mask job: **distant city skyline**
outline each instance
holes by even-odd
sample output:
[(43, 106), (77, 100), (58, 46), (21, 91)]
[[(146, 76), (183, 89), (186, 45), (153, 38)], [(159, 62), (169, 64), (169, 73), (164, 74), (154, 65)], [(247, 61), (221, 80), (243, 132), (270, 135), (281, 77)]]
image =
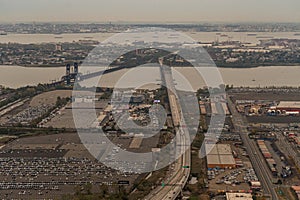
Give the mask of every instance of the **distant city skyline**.
[(0, 22), (150, 22), (162, 23), (189, 22), (300, 22), (300, 1), (298, 0), (201, 0), (150, 0), (146, 1), (142, 0), (88, 0), (84, 1), (80, 0), (27, 0), (23, 1), (15, 0), (0, 0)]

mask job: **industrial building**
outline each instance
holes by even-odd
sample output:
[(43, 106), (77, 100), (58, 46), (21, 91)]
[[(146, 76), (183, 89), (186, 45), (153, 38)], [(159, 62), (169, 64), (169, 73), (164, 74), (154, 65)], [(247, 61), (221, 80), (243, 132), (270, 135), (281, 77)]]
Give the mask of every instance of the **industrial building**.
[(232, 153), (232, 150), (229, 144), (215, 144), (217, 145), (210, 144), (206, 144), (207, 163), (207, 167), (210, 168), (234, 168), (236, 167), (236, 163)]
[(276, 111), (281, 113), (284, 114), (288, 114), (286, 115), (293, 114), (299, 114), (300, 112), (300, 101), (281, 101), (276, 107)]
[(253, 200), (252, 195), (249, 193), (226, 193), (226, 200)]
[(258, 181), (250, 181), (250, 185), (252, 190), (260, 190), (261, 188), (261, 183)]
[(272, 155), (268, 149), (266, 145), (264, 140), (257, 140), (257, 142), (258, 146), (266, 161), (273, 175), (276, 176), (278, 172), (277, 171), (275, 165), (276, 167), (276, 163), (275, 161), (272, 157)]

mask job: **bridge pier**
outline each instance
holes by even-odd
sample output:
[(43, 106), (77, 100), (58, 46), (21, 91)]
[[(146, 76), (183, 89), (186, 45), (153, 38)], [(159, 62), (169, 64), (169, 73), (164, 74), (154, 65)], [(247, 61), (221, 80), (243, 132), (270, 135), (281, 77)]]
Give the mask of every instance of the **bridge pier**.
[(79, 74), (79, 68), (78, 63), (75, 62), (72, 67), (70, 64), (67, 64), (66, 67), (66, 72), (64, 76), (63, 75), (62, 79), (66, 85), (68, 85), (72, 84), (76, 81), (77, 77)]

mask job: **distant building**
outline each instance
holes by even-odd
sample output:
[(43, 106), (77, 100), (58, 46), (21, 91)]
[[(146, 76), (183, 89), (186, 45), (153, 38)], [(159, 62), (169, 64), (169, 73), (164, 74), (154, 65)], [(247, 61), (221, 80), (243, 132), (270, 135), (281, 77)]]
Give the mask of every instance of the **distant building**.
[(226, 193), (226, 200), (253, 200), (252, 195), (249, 193)]
[(251, 181), (250, 184), (252, 190), (260, 190), (261, 188), (261, 183), (258, 181)]
[(60, 44), (56, 44), (55, 47), (55, 51), (62, 51), (62, 45)]
[(232, 153), (232, 150), (229, 144), (214, 144), (216, 145), (210, 144), (206, 144), (207, 162), (207, 167), (210, 168), (234, 168), (236, 167), (236, 163)]
[(281, 113), (284, 114), (288, 114), (286, 115), (293, 114), (299, 114), (300, 112), (300, 101), (281, 101), (276, 107), (276, 111)]

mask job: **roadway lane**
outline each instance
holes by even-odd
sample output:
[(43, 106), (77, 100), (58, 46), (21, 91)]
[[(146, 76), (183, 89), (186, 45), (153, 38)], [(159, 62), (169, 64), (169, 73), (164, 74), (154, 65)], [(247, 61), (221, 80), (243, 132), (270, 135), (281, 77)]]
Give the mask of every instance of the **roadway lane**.
[[(162, 199), (162, 200), (169, 199), (175, 199), (181, 192), (183, 188), (187, 182), (190, 172), (191, 157), (190, 156), (190, 148), (185, 150), (186, 145), (190, 145), (190, 141), (188, 129), (185, 127), (179, 127), (180, 124), (186, 124), (183, 117), (180, 117), (180, 110), (175, 88), (172, 75), (171, 68), (165, 66), (161, 66), (162, 81), (163, 79), (167, 88), (168, 97), (172, 116), (173, 123), (177, 134), (175, 138), (176, 140), (176, 151), (178, 150), (182, 154), (175, 162), (174, 172), (169, 177), (163, 186), (159, 186), (150, 193), (145, 199), (149, 200), (153, 200)], [(190, 166), (187, 168), (183, 168), (183, 166)]]

